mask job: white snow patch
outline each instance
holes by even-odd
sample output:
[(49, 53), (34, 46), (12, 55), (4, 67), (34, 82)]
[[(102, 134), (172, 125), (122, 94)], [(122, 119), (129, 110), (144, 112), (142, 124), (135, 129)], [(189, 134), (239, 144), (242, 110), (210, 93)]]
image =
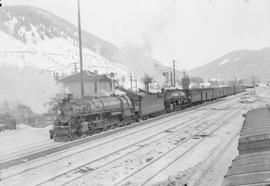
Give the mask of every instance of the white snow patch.
[(14, 17), (9, 21), (5, 22), (4, 25), (6, 25), (11, 29), (9, 30), (13, 30), (15, 25), (16, 25), (18, 20)]
[(236, 58), (232, 61), (239, 61), (240, 59), (241, 58)]
[(230, 60), (227, 58), (225, 59), (221, 62), (220, 61), (219, 65), (222, 65), (228, 62)]
[(24, 148), (30, 146), (34, 144), (40, 144), (45, 142), (49, 142), (53, 143), (53, 141), (49, 139), (49, 131), (52, 127), (51, 125), (43, 128), (34, 128), (28, 125), (22, 124), (18, 125), (16, 130), (7, 130), (0, 132), (0, 156), (9, 152), (16, 151), (22, 148)]
[[(26, 39), (29, 43), (24, 43), (5, 33), (0, 30), (0, 66), (11, 66), (16, 67), (21, 69), (28, 66), (43, 70), (48, 70), (52, 72), (57, 72), (60, 74), (71, 74), (74, 70), (74, 62), (77, 62), (77, 67), (79, 67), (78, 60), (79, 62), (78, 49), (74, 44), (74, 40), (70, 38), (54, 37), (56, 38), (49, 38), (45, 36), (43, 41), (41, 40), (37, 32), (37, 30), (32, 24), (30, 33), (26, 31), (25, 27), (21, 27), (18, 34), (22, 35), (24, 34)], [(128, 73), (130, 71), (128, 67), (119, 63), (112, 62), (100, 55), (88, 49), (84, 48), (83, 51), (84, 69), (93, 71), (97, 70), (99, 74), (113, 72), (117, 73), (117, 79), (127, 79)], [(126, 87), (130, 87), (129, 81), (124, 81), (120, 84), (122, 84)]]

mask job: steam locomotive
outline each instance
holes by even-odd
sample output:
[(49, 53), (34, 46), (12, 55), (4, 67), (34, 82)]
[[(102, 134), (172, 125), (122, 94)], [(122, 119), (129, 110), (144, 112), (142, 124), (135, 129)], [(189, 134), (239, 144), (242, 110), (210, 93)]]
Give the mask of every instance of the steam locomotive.
[(171, 112), (180, 110), (195, 104), (198, 104), (204, 102), (239, 93), (245, 91), (245, 86), (234, 86), (218, 88), (190, 89), (186, 85), (190, 83), (183, 80), (183, 89), (174, 89), (168, 90), (162, 89), (160, 93), (148, 93), (144, 92), (139, 94), (136, 94), (123, 89), (126, 93), (125, 95), (117, 96), (116, 95), (96, 98), (86, 97), (82, 99), (74, 99), (71, 94), (56, 105), (55, 110), (56, 108), (57, 113), (53, 128), (50, 132), (50, 138), (56, 141), (70, 141), (79, 138), (84, 135), (90, 135), (111, 129), (124, 126), (136, 122)]

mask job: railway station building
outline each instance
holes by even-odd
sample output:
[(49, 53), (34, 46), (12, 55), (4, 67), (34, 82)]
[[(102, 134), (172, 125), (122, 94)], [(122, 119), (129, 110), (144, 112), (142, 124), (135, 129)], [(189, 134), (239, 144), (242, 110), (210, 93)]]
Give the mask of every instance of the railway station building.
[[(113, 84), (114, 84), (112, 79), (108, 78), (108, 76), (104, 74), (97, 74), (97, 73), (85, 70), (83, 73), (84, 81), (84, 92), (85, 96), (91, 96), (95, 97), (104, 96), (108, 96), (112, 94), (114, 89)], [(65, 77), (58, 80), (58, 84), (60, 85), (60, 92), (65, 94), (72, 93), (75, 98), (79, 98), (81, 97), (80, 78), (80, 73), (76, 73)]]

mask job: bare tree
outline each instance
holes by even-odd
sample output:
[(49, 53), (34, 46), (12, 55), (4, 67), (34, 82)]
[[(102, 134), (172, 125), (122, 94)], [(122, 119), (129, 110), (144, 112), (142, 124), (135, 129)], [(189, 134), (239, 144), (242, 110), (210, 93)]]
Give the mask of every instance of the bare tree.
[(144, 82), (145, 88), (145, 92), (147, 92), (148, 94), (149, 90), (149, 83), (150, 85), (153, 81), (153, 78), (146, 74), (145, 74), (143, 78), (142, 79), (143, 84)]
[(253, 75), (252, 77), (251, 75), (251, 83), (253, 87), (254, 85), (254, 93), (256, 93), (256, 83), (260, 82), (259, 81), (257, 77)]
[(251, 75), (251, 83), (254, 87), (258, 81), (258, 78), (257, 77), (253, 75), (252, 77)]

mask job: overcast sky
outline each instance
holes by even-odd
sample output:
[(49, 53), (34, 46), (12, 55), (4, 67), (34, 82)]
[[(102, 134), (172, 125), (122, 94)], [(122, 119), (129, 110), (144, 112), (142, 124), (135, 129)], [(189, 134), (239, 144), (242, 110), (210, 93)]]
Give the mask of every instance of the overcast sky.
[[(202, 65), (235, 49), (261, 49), (270, 45), (270, 0), (164, 0), (81, 0), (82, 25), (83, 29), (115, 44), (120, 48), (128, 44), (136, 45), (140, 47), (147, 45), (153, 57), (164, 63), (171, 64), (170, 60), (175, 59), (179, 62), (176, 67), (179, 69), (188, 69)], [(39, 7), (48, 10), (61, 17), (77, 25), (76, 0), (1, 0), (3, 5), (25, 4)]]

